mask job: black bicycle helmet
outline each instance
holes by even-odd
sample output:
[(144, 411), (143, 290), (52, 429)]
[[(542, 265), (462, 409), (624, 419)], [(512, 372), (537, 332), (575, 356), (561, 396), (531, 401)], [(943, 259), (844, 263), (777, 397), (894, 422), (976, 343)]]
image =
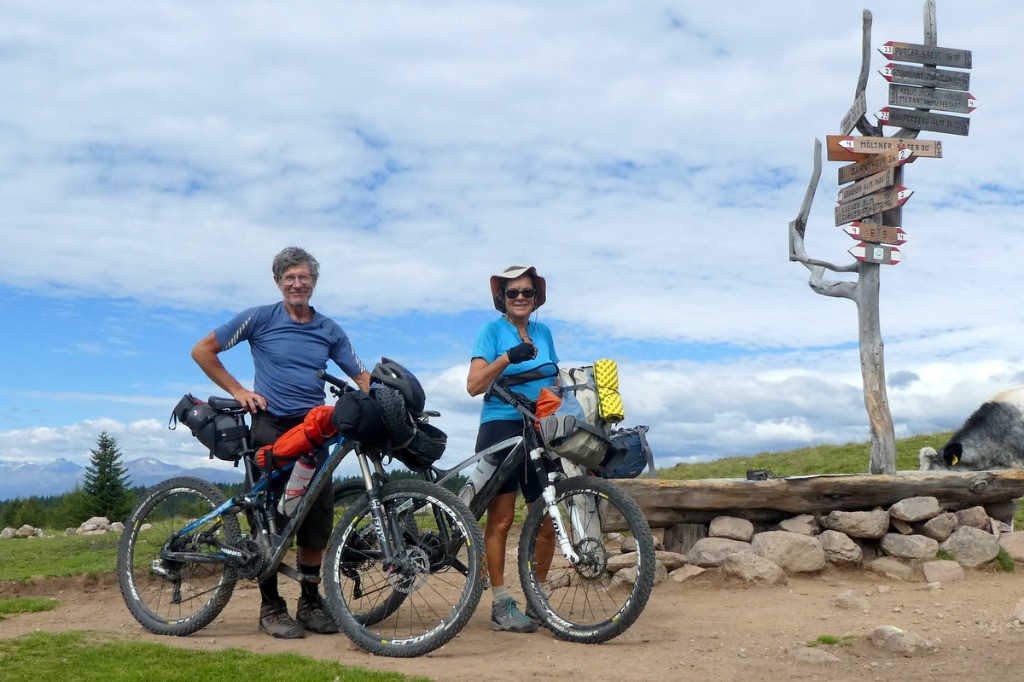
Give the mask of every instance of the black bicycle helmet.
[(425, 394), (419, 381), (411, 372), (398, 363), (383, 356), (380, 362), (376, 365), (371, 373), (372, 380), (398, 391), (404, 400), (406, 409), (414, 413), (422, 413), (425, 405)]

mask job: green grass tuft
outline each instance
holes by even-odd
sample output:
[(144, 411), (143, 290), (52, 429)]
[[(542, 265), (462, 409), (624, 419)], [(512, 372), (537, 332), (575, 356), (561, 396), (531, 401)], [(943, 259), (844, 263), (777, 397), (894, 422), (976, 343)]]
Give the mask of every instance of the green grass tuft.
[(820, 645), (835, 646), (851, 646), (855, 638), (853, 635), (836, 636), (830, 635), (822, 635), (807, 644), (808, 647), (815, 647)]
[(3, 620), (5, 615), (46, 611), (54, 609), (58, 603), (56, 599), (44, 598), (13, 598), (9, 599), (0, 599), (0, 620)]
[(1005, 572), (1014, 572), (1015, 568), (1015, 563), (1013, 558), (1007, 553), (1005, 549), (1001, 548), (1000, 549), (995, 560), (995, 567), (999, 570)]
[(130, 641), (116, 636), (78, 631), (62, 633), (39, 632), (9, 640), (0, 640), (0, 658), (5, 682), (36, 682), (40, 680), (74, 680), (78, 682), (121, 682), (156, 679), (166, 682), (191, 682), (198, 679), (206, 682), (263, 681), (321, 680), (347, 682), (397, 682), (416, 679), (396, 673), (375, 672), (293, 654), (262, 655), (234, 648), (218, 651), (181, 649), (159, 644)]

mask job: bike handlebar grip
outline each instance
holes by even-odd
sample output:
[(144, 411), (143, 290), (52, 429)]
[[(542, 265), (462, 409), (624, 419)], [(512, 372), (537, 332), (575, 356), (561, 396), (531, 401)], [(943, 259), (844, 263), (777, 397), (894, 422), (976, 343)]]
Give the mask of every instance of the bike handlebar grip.
[(317, 371), (317, 377), (322, 380), (338, 388), (345, 390), (350, 390), (351, 388), (345, 381), (336, 377), (322, 369)]

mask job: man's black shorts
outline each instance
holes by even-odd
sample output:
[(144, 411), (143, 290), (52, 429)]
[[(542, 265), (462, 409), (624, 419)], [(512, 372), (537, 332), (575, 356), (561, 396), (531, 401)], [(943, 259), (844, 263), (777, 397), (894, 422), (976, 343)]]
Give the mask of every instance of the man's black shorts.
[[(316, 550), (322, 550), (326, 548), (333, 527), (333, 487), (327, 484), (309, 510), (305, 519), (298, 527), (296, 533), (296, 543), (298, 547)], [(274, 443), (279, 436), (303, 421), (303, 417), (289, 418), (281, 418), (261, 411), (252, 417), (251, 437), (253, 446), (257, 448)], [(283, 474), (272, 481), (271, 488), (278, 500), (283, 493), (288, 476)], [(328, 453), (327, 448), (322, 448), (315, 453), (318, 464), (322, 464)], [(288, 520), (280, 514), (277, 521), (280, 528)]]

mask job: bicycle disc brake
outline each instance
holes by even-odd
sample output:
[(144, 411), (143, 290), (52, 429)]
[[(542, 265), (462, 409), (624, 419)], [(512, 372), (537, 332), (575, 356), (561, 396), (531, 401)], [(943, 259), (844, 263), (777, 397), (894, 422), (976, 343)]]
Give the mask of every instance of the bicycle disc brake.
[(423, 586), (430, 572), (430, 557), (424, 549), (414, 546), (407, 546), (404, 555), (398, 562), (395, 570), (389, 573), (387, 579), (390, 586), (397, 591), (408, 594), (414, 592)]

